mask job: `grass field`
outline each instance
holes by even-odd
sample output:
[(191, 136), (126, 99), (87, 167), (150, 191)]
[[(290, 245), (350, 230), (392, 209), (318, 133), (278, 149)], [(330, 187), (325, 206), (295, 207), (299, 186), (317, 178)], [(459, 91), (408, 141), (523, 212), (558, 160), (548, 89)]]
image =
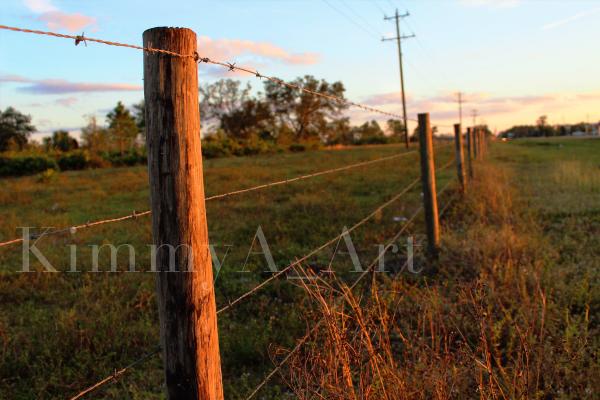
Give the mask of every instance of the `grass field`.
[[(493, 143), (487, 164), (477, 165), (475, 181), (467, 199), (450, 208), (443, 221), (443, 247), (439, 260), (418, 277), (404, 274), (381, 282), (383, 292), (405, 295), (384, 297), (398, 308), (390, 337), (414, 338), (413, 346), (390, 346), (402, 356), (392, 378), (404, 382), (406, 398), (454, 398), (479, 397), (478, 390), (488, 398), (532, 398), (552, 394), (557, 398), (594, 398), (600, 378), (598, 356), (600, 214), (600, 140), (556, 139)], [(58, 270), (69, 270), (69, 244), (77, 244), (77, 273), (17, 273), (21, 266), (21, 246), (1, 249), (0, 312), (0, 399), (65, 398), (147, 353), (158, 345), (158, 321), (154, 296), (154, 276), (150, 273), (128, 273), (125, 254), (119, 256), (120, 273), (90, 273), (91, 244), (134, 244), (138, 265), (149, 266), (150, 218), (141, 218), (41, 239), (37, 246)], [(258, 225), (262, 227), (278, 266), (282, 267), (342, 232), (342, 227), (353, 225), (418, 177), (418, 154), (410, 154), (403, 158), (208, 203), (209, 236), (223, 265), (216, 282), (217, 305), (223, 305), (268, 276), (262, 255), (250, 255), (245, 273), (239, 272), (246, 259)], [(19, 236), (18, 226), (69, 226), (90, 220), (123, 215), (149, 208), (146, 168), (122, 168), (63, 173), (45, 180), (35, 177), (2, 180), (0, 241)], [(218, 318), (226, 399), (244, 398), (272, 367), (273, 346), (289, 348), (305, 333), (314, 309), (300, 287), (282, 279)], [(398, 145), (258, 157), (209, 160), (205, 165), (206, 192), (210, 195), (405, 151)], [(387, 241), (420, 204), (418, 187), (351, 235), (364, 264), (376, 256), (376, 245)], [(94, 394), (93, 398), (136, 399), (162, 398), (162, 368), (158, 355)], [(262, 392), (263, 398), (282, 398), (284, 373)], [(327, 266), (333, 253), (325, 250), (312, 260), (310, 265)], [(438, 188), (456, 177), (452, 167), (438, 175)], [(439, 167), (452, 158), (450, 146), (437, 153), (436, 163)], [(474, 355), (480, 350), (489, 385), (473, 355), (466, 357), (466, 342)], [(336, 270), (349, 271), (348, 257), (340, 254), (335, 257)], [(488, 322), (491, 334), (485, 347), (481, 342)], [(462, 316), (453, 328), (445, 328), (452, 316)], [(417, 235), (424, 230), (419, 219), (411, 230)], [(440, 198), (441, 207), (451, 198), (452, 190)], [(102, 255), (100, 265), (108, 265), (108, 254)], [(499, 350), (495, 366), (493, 349)]]

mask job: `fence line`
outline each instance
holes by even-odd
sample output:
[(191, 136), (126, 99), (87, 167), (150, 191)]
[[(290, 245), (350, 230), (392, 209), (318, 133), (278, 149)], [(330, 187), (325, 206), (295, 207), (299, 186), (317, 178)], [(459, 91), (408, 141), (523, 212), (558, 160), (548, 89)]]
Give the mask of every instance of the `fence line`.
[[(367, 222), (381, 211), (399, 199), (419, 183), (420, 178), (417, 178), (408, 185), (400, 192), (372, 212), (347, 230), (333, 238), (287, 266), (234, 300), (229, 302), (226, 306), (221, 307), (217, 312), (217, 315), (231, 308), (242, 300), (250, 296), (272, 281), (325, 248), (340, 240), (346, 234), (348, 234)], [(447, 169), (455, 162), (452, 160), (437, 170), (440, 171)]]
[[(330, 169), (273, 182), (211, 196), (205, 198), (205, 201), (211, 201), (250, 192), (295, 182), (325, 175), (344, 171), (369, 165), (402, 157), (416, 153), (416, 151), (410, 151), (393, 155)], [(115, 222), (119, 222), (144, 216), (150, 215), (151, 211), (148, 210), (140, 212), (135, 211), (125, 216), (112, 218), (85, 223), (42, 233), (37, 236), (31, 237), (37, 239), (45, 236), (69, 232), (74, 233), (79, 229), (91, 227)], [(1, 247), (23, 242), (23, 237), (10, 240), (4, 242), (0, 242)]]

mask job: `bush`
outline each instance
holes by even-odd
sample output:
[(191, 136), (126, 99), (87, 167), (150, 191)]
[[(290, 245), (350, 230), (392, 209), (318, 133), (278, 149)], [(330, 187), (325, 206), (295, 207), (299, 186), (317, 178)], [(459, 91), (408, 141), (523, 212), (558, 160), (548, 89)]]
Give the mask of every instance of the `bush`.
[(42, 156), (28, 156), (24, 157), (14, 157), (10, 158), (6, 157), (0, 157), (0, 176), (19, 176), (30, 175), (45, 171), (49, 169), (58, 169), (57, 163), (52, 159)]
[(85, 152), (80, 151), (69, 153), (59, 156), (57, 161), (58, 165), (62, 171), (73, 170), (80, 170), (84, 169), (88, 167), (89, 157)]
[(147, 164), (147, 154), (142, 150), (138, 150), (134, 149), (122, 154), (118, 152), (105, 153), (102, 155), (104, 159), (114, 166), (132, 166), (140, 164)]
[(301, 152), (306, 151), (306, 146), (303, 144), (297, 143), (293, 143), (295, 144), (291, 144), (288, 149), (292, 152)]

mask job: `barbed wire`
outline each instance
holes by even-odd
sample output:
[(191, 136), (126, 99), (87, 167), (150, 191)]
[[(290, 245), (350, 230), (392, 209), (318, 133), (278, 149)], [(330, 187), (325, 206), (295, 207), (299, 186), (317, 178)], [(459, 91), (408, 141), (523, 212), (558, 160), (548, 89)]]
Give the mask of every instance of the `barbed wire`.
[[(399, 231), (391, 238), (383, 249), (378, 255), (350, 286), (348, 288), (350, 291), (354, 289), (362, 279), (370, 273), (373, 268), (379, 261), (395, 243), (398, 239), (408, 228), (414, 221), (423, 209), (422, 205), (418, 207), (418, 208), (405, 223)], [(255, 388), (244, 400), (249, 400), (253, 398), (270, 380), (284, 365), (294, 354), (298, 352), (308, 339), (317, 329), (323, 323), (324, 319), (322, 318), (314, 325), (306, 335), (302, 337), (296, 345), (286, 356)], [(408, 259), (404, 265), (405, 267), (408, 263)]]
[(286, 82), (276, 77), (261, 74), (258, 70), (237, 66), (235, 62), (225, 62), (211, 59), (208, 57), (202, 57), (196, 52), (193, 54), (183, 54), (166, 50), (140, 46), (94, 38), (90, 38), (83, 35), (69, 35), (48, 31), (35, 30), (4, 25), (0, 25), (0, 29), (18, 32), (50, 36), (54, 37), (74, 40), (76, 45), (82, 42), (86, 43), (89, 41), (111, 46), (124, 47), (149, 52), (157, 53), (179, 57), (190, 58), (195, 60), (199, 63), (203, 63), (221, 66), (232, 72), (235, 71), (247, 73), (253, 75), (257, 78), (263, 78), (279, 85), (302, 91), (306, 93), (338, 102), (350, 106), (356, 107), (368, 111), (400, 119), (403, 118), (398, 114), (392, 113), (362, 104), (350, 101), (345, 98), (316, 91), (288, 82)]
[(372, 212), (351, 227), (347, 229), (343, 232), (290, 264), (281, 270), (275, 273), (270, 277), (266, 279), (251, 289), (219, 309), (216, 313), (219, 314), (231, 308), (238, 303), (257, 292), (271, 282), (301, 263), (305, 261), (322, 250), (335, 243), (371, 219), (384, 209), (399, 199), (416, 185), (420, 182), (420, 178), (417, 178), (408, 185), (397, 194), (377, 208)]
[(157, 354), (160, 353), (161, 349), (159, 346), (158, 348), (151, 352), (146, 354), (128, 365), (119, 370), (117, 370), (112, 374), (85, 389), (69, 399), (72, 400), (77, 400), (82, 398), (88, 394), (98, 389), (108, 383), (116, 381), (118, 378), (124, 374), (130, 369), (142, 363)]
[[(316, 177), (348, 170), (390, 160), (417, 153), (415, 151), (409, 151), (375, 159), (329, 169), (269, 183), (229, 192), (206, 197), (204, 201), (211, 201), (254, 191), (291, 183)], [(55, 230), (48, 230), (38, 235), (34, 235), (29, 238), (33, 239), (39, 239), (46, 236), (69, 232), (73, 234), (81, 229), (105, 224), (133, 219), (151, 214), (150, 210), (139, 212), (134, 211), (130, 214), (124, 216), (94, 221)], [(23, 237), (10, 240), (4, 242), (0, 242), (0, 247), (6, 246), (23, 242)]]
[[(291, 263), (281, 270), (275, 273), (270, 277), (263, 281), (259, 284), (219, 309), (216, 314), (219, 314), (231, 308), (236, 304), (260, 290), (269, 283), (301, 263), (305, 261), (325, 248), (333, 244), (343, 238), (343, 236), (353, 231), (368, 221), (384, 209), (396, 201), (419, 183), (420, 178), (417, 178), (408, 185), (397, 194), (344, 232), (321, 245), (299, 259)], [(442, 171), (451, 166), (454, 162), (454, 160), (450, 160), (450, 161), (435, 171)], [(446, 186), (443, 190), (446, 190)]]

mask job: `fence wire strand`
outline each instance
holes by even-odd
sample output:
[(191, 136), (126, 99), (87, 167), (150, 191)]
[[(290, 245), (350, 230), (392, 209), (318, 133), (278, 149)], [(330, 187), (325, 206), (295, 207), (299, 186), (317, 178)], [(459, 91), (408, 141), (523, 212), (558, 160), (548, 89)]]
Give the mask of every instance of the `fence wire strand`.
[[(320, 171), (282, 180), (238, 190), (206, 197), (205, 201), (212, 201), (272, 187), (291, 183), (321, 176), (331, 174), (365, 166), (402, 157), (416, 153), (416, 151), (409, 151), (375, 159), (326, 170)], [(33, 239), (39, 239), (46, 236), (64, 233), (74, 233), (81, 229), (110, 223), (119, 222), (149, 215), (152, 214), (150, 210), (139, 212), (134, 211), (130, 214), (124, 216), (94, 221), (59, 229), (47, 231), (36, 236), (30, 237)], [(4, 242), (0, 242), (0, 247), (6, 246), (23, 242), (23, 237), (10, 240)]]
[(322, 250), (342, 239), (345, 235), (350, 233), (367, 222), (384, 209), (395, 202), (419, 183), (420, 178), (417, 178), (408, 185), (401, 191), (358, 222), (343, 232), (290, 264), (281, 270), (275, 273), (270, 277), (266, 279), (259, 284), (219, 309), (216, 314), (219, 314), (231, 308), (238, 303), (257, 292), (272, 281), (276, 279), (290, 270), (308, 259)]
[[(318, 328), (325, 319), (320, 319), (310, 330), (307, 334), (300, 339), (296, 345), (286, 356), (255, 388), (244, 400), (251, 400), (272, 378), (275, 374), (279, 372), (281, 369), (293, 355), (299, 351), (309, 338)], [(394, 244), (398, 239), (408, 228), (415, 220), (423, 209), (423, 206), (420, 206), (405, 223), (402, 227), (388, 242), (384, 249), (378, 253), (378, 255), (352, 284), (352, 285), (347, 288), (351, 291), (359, 284), (361, 280), (371, 272), (373, 268)], [(406, 266), (409, 260), (403, 265)]]
[(136, 366), (144, 362), (160, 352), (161, 351), (160, 347), (145, 355), (126, 366), (119, 370), (117, 370), (112, 374), (83, 390), (74, 396), (69, 399), (72, 400), (78, 400), (84, 397), (88, 394), (98, 389), (108, 383), (116, 381), (120, 376), (124, 375), (127, 371)]
[(208, 57), (202, 57), (196, 52), (193, 54), (183, 54), (166, 50), (140, 46), (94, 38), (90, 38), (83, 35), (69, 35), (48, 31), (35, 30), (4, 25), (0, 25), (0, 29), (18, 32), (49, 36), (66, 39), (74, 40), (75, 45), (81, 43), (94, 42), (105, 45), (123, 47), (144, 51), (144, 52), (157, 53), (178, 57), (191, 58), (199, 63), (203, 63), (220, 66), (232, 72), (234, 71), (243, 72), (254, 76), (257, 78), (263, 78), (276, 84), (305, 92), (320, 97), (335, 101), (346, 105), (356, 107), (368, 111), (400, 119), (402, 118), (400, 115), (358, 103), (350, 101), (342, 97), (331, 95), (306, 88), (292, 83), (286, 82), (276, 77), (261, 74), (258, 70), (237, 66), (235, 62), (225, 62), (212, 59)]

